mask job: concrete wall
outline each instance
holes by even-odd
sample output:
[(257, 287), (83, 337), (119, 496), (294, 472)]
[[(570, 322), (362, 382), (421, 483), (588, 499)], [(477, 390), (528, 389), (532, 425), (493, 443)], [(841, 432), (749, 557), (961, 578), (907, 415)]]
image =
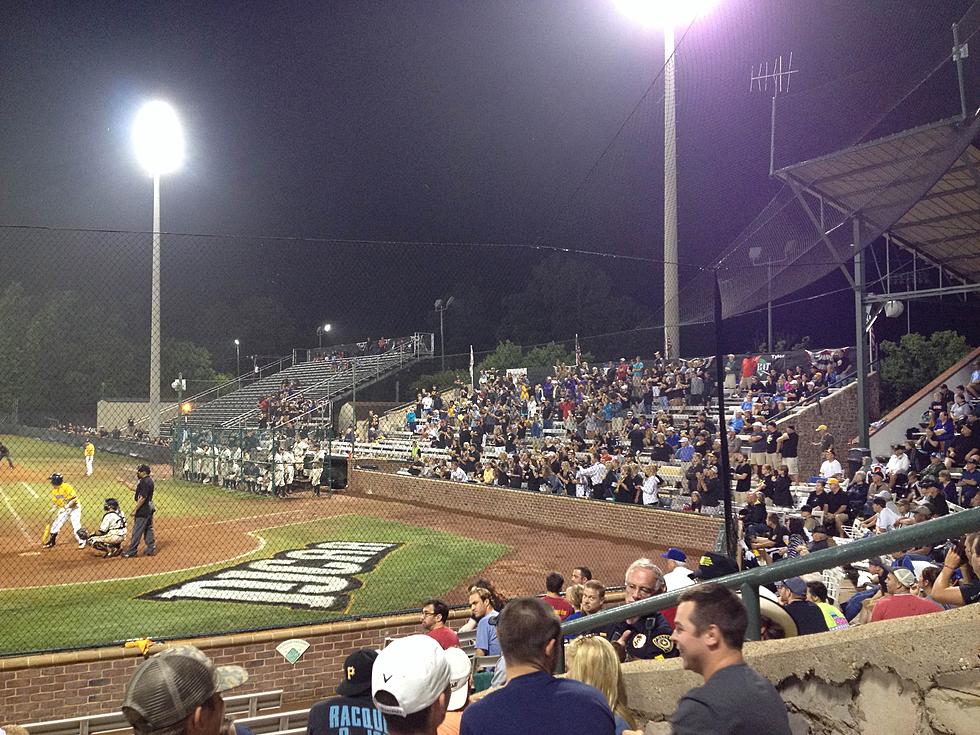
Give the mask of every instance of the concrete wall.
[(696, 550), (713, 549), (722, 523), (721, 519), (688, 513), (648, 509), (640, 506), (602, 502), (467, 483), (458, 483), (355, 469), (350, 473), (348, 493), (355, 495), (370, 495), (375, 499), (387, 499), (419, 506), (460, 511), (472, 516), (492, 518), (580, 533), (602, 538), (619, 538), (627, 533), (631, 540), (648, 543), (658, 547), (675, 546)]
[[(980, 604), (927, 616), (880, 622), (836, 632), (766, 642), (746, 643), (745, 659), (776, 686), (788, 707), (795, 734), (846, 735), (853, 733), (886, 733), (898, 735), (947, 735), (977, 732), (980, 700)], [(630, 663), (623, 667), (630, 705), (648, 721), (646, 733), (670, 733), (669, 721), (678, 700), (689, 689), (702, 684), (700, 677), (683, 670), (680, 659), (670, 661)]]
[(890, 456), (892, 446), (897, 443), (904, 444), (906, 431), (909, 427), (918, 425), (923, 412), (927, 410), (932, 400), (933, 393), (945, 382), (952, 390), (958, 385), (969, 385), (973, 365), (980, 356), (980, 348), (977, 348), (938, 376), (919, 391), (883, 417), (886, 423), (871, 435), (871, 448), (874, 456)]
[[(145, 426), (145, 419), (149, 412), (149, 404), (145, 401), (131, 401), (107, 399), (102, 399), (97, 402), (97, 428), (104, 428), (110, 431), (117, 428), (126, 429), (130, 418), (134, 419), (139, 427)], [(169, 421), (176, 417), (179, 404), (163, 401), (161, 405), (161, 422)]]

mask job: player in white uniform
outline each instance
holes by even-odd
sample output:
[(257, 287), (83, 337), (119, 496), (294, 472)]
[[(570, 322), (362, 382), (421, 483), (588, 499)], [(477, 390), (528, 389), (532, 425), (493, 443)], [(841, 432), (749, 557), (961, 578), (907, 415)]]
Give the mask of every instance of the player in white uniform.
[(114, 498), (106, 498), (104, 502), (104, 515), (99, 527), (97, 534), (88, 538), (87, 542), (93, 549), (103, 552), (103, 558), (119, 556), (121, 552), (121, 546), (126, 537), (126, 520), (119, 508), (118, 501)]

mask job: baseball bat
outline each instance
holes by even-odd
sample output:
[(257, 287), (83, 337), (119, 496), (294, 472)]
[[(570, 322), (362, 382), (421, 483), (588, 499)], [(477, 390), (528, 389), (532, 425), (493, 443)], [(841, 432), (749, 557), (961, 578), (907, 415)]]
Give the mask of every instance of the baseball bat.
[(51, 525), (49, 521), (45, 526), (43, 530), (42, 537), (42, 545), (48, 542)]

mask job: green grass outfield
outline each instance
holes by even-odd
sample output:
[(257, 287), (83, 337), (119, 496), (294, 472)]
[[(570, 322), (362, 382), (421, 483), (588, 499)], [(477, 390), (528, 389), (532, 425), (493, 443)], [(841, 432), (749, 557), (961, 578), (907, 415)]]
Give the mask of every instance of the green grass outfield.
[[(402, 545), (387, 555), (374, 570), (358, 577), (364, 586), (351, 593), (347, 610), (334, 612), (295, 610), (285, 606), (196, 600), (167, 601), (139, 599), (140, 595), (222, 568), (228, 564), (213, 565), (176, 573), (171, 572), (124, 580), (82, 583), (0, 592), (0, 620), (4, 621), (0, 654), (101, 645), (143, 636), (157, 639), (203, 635), (230, 631), (296, 625), (415, 607), (427, 597), (444, 594), (509, 550), (507, 546), (469, 539), (442, 532), (372, 517), (341, 516), (253, 532), (267, 542), (262, 550), (236, 560), (235, 564), (269, 557), (279, 551), (302, 548), (311, 543), (322, 541), (398, 542)], [(116, 571), (127, 562), (108, 561)]]
[[(510, 550), (507, 546), (370, 516), (351, 515), (327, 517), (284, 525), (285, 520), (275, 514), (289, 505), (269, 498), (184, 481), (157, 478), (156, 502), (167, 520), (186, 516), (196, 521), (251, 518), (252, 536), (264, 542), (263, 548), (229, 562), (135, 578), (41, 586), (45, 580), (38, 579), (36, 588), (3, 590), (4, 569), (0, 566), (0, 655), (111, 644), (138, 637), (161, 639), (321, 622), (348, 616), (368, 615), (417, 607), (427, 597), (445, 594)], [(357, 576), (363, 586), (351, 593), (346, 609), (333, 612), (294, 609), (281, 605), (195, 600), (170, 601), (141, 599), (141, 595), (216, 571), (323, 541), (393, 542), (402, 545), (385, 556), (373, 570)], [(50, 504), (48, 475), (57, 470), (76, 488), (82, 505), (82, 524), (91, 530), (98, 527), (103, 497), (118, 497), (128, 518), (133, 504), (131, 494), (115, 480), (118, 476), (133, 481), (136, 459), (104, 453), (96, 454), (94, 475), (85, 478), (81, 449), (23, 437), (1, 436), (16, 464), (16, 475), (0, 465), (0, 533), (29, 549), (37, 547)], [(126, 574), (125, 560), (105, 560), (106, 568), (113, 575)], [(30, 565), (34, 557), (7, 556), (3, 564)], [(194, 530), (195, 542), (207, 548), (208, 527)], [(261, 516), (270, 513), (267, 524)]]

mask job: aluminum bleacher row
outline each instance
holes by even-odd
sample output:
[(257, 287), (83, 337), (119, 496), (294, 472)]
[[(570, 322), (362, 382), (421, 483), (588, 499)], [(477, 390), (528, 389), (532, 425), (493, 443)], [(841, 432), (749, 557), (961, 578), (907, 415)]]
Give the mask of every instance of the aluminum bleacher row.
[(350, 367), (340, 368), (339, 363), (322, 361), (304, 362), (243, 386), (231, 393), (197, 407), (182, 419), (189, 426), (229, 427), (242, 425), (253, 427), (257, 424), (259, 416), (257, 405), (260, 400), (279, 391), (283, 381), (297, 381), (299, 385), (297, 397), (311, 399), (316, 402), (342, 395), (351, 390), (352, 385), (365, 386), (410, 364), (416, 359), (410, 343), (380, 354), (349, 358)]

